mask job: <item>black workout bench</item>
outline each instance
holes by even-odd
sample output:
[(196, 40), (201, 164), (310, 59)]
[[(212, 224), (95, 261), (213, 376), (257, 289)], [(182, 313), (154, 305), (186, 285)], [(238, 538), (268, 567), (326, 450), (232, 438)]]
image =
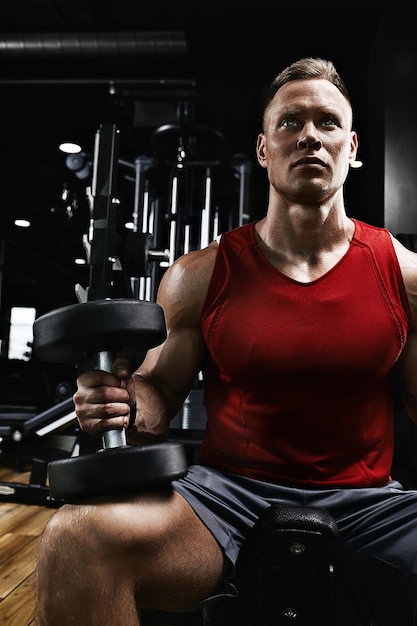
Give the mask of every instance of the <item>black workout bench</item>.
[[(50, 460), (69, 457), (72, 453), (74, 445), (79, 445), (79, 436), (72, 398), (68, 398), (38, 414), (20, 410), (0, 409), (0, 445), (1, 453), (15, 472), (24, 472), (28, 464), (31, 468), (30, 483), (0, 482), (0, 501), (8, 501), (52, 507), (58, 506), (51, 498), (47, 484), (47, 465)], [(60, 440), (60, 445), (53, 443), (54, 433), (65, 428), (69, 429), (65, 436), (67, 444), (63, 445), (63, 436)], [(47, 445), (44, 440), (50, 438)]]

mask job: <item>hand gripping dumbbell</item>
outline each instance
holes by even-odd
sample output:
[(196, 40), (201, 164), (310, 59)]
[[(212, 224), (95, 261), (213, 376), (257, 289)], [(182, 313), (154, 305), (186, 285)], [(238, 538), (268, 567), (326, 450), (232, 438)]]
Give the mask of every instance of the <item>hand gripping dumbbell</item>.
[[(95, 361), (96, 367), (110, 372), (114, 354), (127, 356), (145, 351), (163, 342), (166, 337), (165, 321), (162, 308), (158, 304), (131, 299), (115, 299), (111, 300), (99, 300), (66, 306), (47, 313), (34, 320), (34, 351), (39, 358), (48, 361), (81, 365)], [(188, 467), (184, 448), (181, 443), (168, 441), (142, 446), (128, 446), (124, 429), (115, 429), (103, 432), (103, 448), (94, 453), (53, 461), (48, 464), (48, 474), (50, 493), (55, 500), (76, 501), (88, 497), (140, 491), (163, 485), (186, 474)]]

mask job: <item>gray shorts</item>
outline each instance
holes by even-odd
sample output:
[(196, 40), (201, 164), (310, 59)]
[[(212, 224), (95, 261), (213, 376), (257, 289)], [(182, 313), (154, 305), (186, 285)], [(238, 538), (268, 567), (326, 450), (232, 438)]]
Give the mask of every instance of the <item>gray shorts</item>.
[[(185, 498), (216, 539), (231, 564), (231, 576), (241, 547), (248, 533), (263, 510), (273, 503), (322, 507), (329, 511), (337, 523), (341, 534), (349, 550), (363, 568), (363, 562), (372, 564), (369, 574), (370, 580), (375, 579), (372, 568), (377, 564), (390, 570), (390, 589), (394, 589), (391, 574), (398, 577), (399, 588), (403, 588), (405, 578), (412, 579), (412, 586), (417, 588), (417, 490), (403, 490), (400, 483), (393, 481), (381, 488), (307, 489), (288, 487), (219, 472), (209, 467), (193, 465), (185, 477), (174, 482), (174, 489)], [(220, 594), (233, 595), (233, 582), (228, 578)], [(375, 591), (376, 597), (381, 598), (381, 587)]]

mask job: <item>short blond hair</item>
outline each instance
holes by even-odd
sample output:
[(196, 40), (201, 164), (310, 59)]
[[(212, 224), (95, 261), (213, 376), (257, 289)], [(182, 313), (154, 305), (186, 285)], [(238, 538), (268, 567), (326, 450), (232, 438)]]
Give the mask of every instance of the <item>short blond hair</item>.
[(287, 83), (291, 81), (313, 78), (323, 79), (327, 80), (339, 90), (352, 107), (350, 96), (346, 85), (341, 77), (332, 61), (316, 57), (306, 57), (292, 63), (282, 70), (271, 82), (265, 91), (262, 110), (262, 119), (264, 119), (265, 112), (278, 90)]

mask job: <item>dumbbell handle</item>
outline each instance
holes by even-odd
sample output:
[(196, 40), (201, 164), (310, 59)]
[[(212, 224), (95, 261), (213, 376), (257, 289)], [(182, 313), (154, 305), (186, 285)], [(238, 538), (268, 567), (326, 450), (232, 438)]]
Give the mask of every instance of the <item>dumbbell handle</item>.
[[(116, 448), (126, 446), (127, 442), (126, 437), (126, 431), (123, 427), (119, 429), (113, 429), (102, 432), (102, 442), (103, 448)], [(103, 351), (96, 354), (96, 368), (110, 373), (112, 370), (113, 355), (107, 351)]]

